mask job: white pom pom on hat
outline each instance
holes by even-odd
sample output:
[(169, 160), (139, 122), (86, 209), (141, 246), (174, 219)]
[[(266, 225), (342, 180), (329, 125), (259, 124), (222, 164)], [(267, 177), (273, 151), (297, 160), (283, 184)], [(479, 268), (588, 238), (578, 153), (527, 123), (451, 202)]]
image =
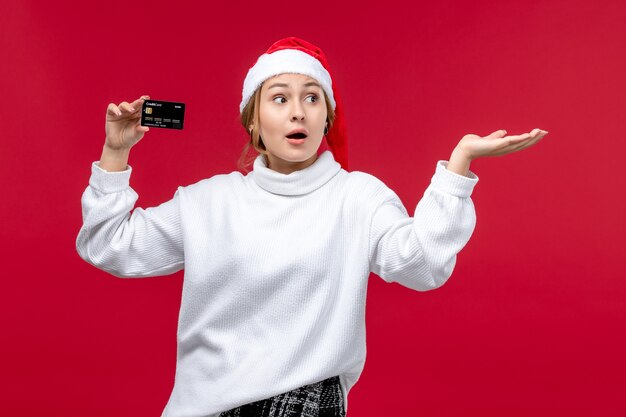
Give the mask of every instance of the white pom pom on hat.
[(335, 158), (346, 171), (348, 159), (347, 150), (347, 143), (343, 113), (343, 105), (338, 93), (336, 83), (333, 83), (326, 57), (322, 50), (311, 43), (296, 37), (287, 37), (277, 41), (263, 54), (257, 60), (249, 70), (244, 81), (240, 106), (240, 114), (259, 86), (267, 79), (283, 73), (293, 73), (306, 75), (317, 80), (321, 85), (329, 99), (335, 112), (335, 119), (326, 136), (326, 140)]

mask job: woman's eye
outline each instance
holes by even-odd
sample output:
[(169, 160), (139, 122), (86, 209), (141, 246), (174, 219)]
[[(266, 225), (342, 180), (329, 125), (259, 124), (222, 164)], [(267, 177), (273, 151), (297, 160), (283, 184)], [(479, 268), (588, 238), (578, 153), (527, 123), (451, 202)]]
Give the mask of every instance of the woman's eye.
[[(281, 96), (277, 96), (272, 99), (272, 100), (277, 103), (283, 103), (287, 100), (286, 99), (285, 97)], [(308, 102), (316, 102), (318, 101), (318, 97), (315, 95), (311, 95), (306, 98), (307, 100), (309, 99), (313, 99)], [(276, 101), (278, 100), (285, 100), (285, 101)]]

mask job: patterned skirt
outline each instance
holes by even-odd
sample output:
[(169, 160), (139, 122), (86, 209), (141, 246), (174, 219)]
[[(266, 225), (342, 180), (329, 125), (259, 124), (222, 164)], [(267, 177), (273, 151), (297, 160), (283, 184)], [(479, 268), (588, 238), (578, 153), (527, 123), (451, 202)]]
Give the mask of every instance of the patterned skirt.
[(243, 405), (221, 413), (219, 417), (346, 417), (343, 395), (338, 375), (325, 380), (298, 388), (294, 390), (266, 399)]

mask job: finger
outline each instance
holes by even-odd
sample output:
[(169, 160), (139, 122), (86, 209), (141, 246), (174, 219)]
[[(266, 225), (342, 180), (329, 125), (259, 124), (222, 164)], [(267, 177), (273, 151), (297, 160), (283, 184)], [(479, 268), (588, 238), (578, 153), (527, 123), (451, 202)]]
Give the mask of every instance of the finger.
[(506, 130), (502, 129), (500, 130), (498, 130), (485, 137), (487, 138), (502, 138), (507, 133)]
[(532, 141), (520, 143), (512, 146), (508, 148), (508, 153), (512, 153), (520, 151), (534, 145), (536, 142), (536, 140), (530, 140)]
[(545, 137), (545, 136), (548, 132), (540, 130), (535, 137), (531, 142), (529, 145), (530, 146), (534, 145), (536, 143)]
[(138, 99), (131, 103), (131, 105), (134, 109), (138, 109), (142, 106), (144, 101), (150, 98), (148, 95), (143, 95)]
[(509, 152), (516, 152), (534, 145), (540, 140), (543, 138), (544, 134), (540, 133), (539, 133), (534, 137), (530, 137), (530, 139), (529, 140), (516, 143), (512, 144), (508, 147), (507, 148)]
[(530, 133), (534, 133), (534, 135), (532, 137), (533, 144), (538, 141), (542, 139), (548, 132), (544, 131), (540, 129), (535, 129)]
[(119, 104), (118, 105), (119, 110), (123, 112), (128, 112), (130, 111), (128, 107), (126, 106), (129, 106), (129, 103), (125, 101), (124, 101)]
[(123, 112), (132, 113), (136, 110), (136, 109), (131, 106), (128, 102), (123, 102), (118, 106)]
[(515, 143), (511, 144), (511, 148), (513, 151), (520, 150), (530, 146), (535, 143), (536, 143), (537, 139), (536, 137), (530, 137), (528, 140)]
[(122, 113), (119, 109), (114, 103), (110, 103), (107, 108), (107, 115), (116, 116), (121, 116), (122, 114)]
[(508, 136), (502, 139), (505, 139), (507, 144), (515, 144), (526, 141), (533, 137), (528, 133), (524, 133), (526, 134)]

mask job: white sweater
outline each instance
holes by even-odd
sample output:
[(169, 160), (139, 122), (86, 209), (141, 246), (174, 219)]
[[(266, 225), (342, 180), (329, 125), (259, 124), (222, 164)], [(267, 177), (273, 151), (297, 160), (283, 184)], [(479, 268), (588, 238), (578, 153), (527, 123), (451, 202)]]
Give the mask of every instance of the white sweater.
[(76, 249), (83, 260), (118, 277), (145, 277), (166, 275), (185, 269), (177, 337), (177, 363), (173, 390), (161, 417), (206, 417), (340, 374), (346, 410), (348, 393), (360, 377), (366, 358), (365, 308), (368, 279), (371, 271), (384, 279), (421, 292), (440, 287), (452, 275), (458, 252), (467, 244), (476, 224), (475, 210), (470, 195), (479, 178), (471, 170), (468, 177), (446, 170), (448, 161), (438, 161), (430, 184), (411, 218), (396, 194), (374, 176), (359, 171), (345, 172), (327, 149), (311, 166), (287, 175), (268, 169), (260, 155), (254, 162), (253, 171), (244, 176), (239, 172), (218, 175), (178, 189), (172, 199), (156, 207), (133, 209), (139, 195), (128, 185), (132, 167), (120, 172), (106, 172), (93, 161), (89, 184), (82, 196), (83, 225), (77, 237)]

